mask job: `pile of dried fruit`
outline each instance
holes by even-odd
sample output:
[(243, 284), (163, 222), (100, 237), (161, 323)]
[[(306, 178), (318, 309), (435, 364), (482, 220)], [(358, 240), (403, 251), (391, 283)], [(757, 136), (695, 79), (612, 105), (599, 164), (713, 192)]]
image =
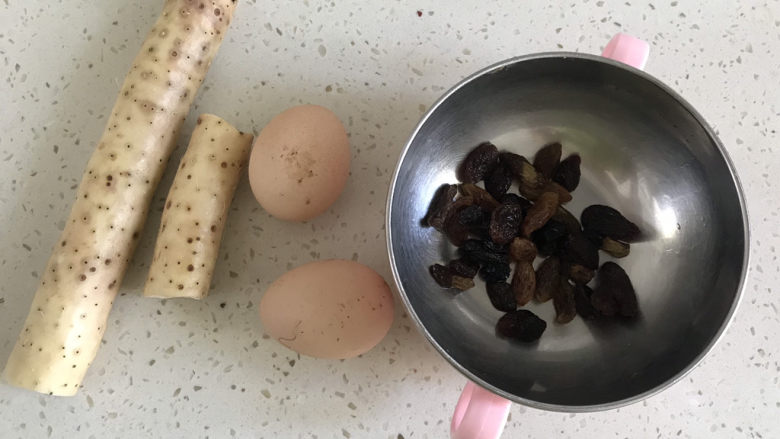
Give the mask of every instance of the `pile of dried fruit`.
[[(493, 144), (485, 142), (479, 145), (467, 155), (458, 172), (459, 184), (445, 184), (437, 190), (423, 222), (441, 232), (457, 247), (459, 257), (446, 265), (436, 264), (430, 267), (431, 276), (441, 287), (465, 290), (475, 287), (474, 278), (478, 275), (485, 282), (488, 296), (495, 309), (507, 313), (497, 322), (497, 332), (503, 336), (527, 342), (537, 340), (547, 327), (546, 322), (528, 310), (518, 309), (533, 300), (540, 302), (553, 301), (557, 323), (568, 324), (577, 314), (586, 319), (599, 319), (612, 317), (633, 318), (638, 315), (638, 305), (632, 284), (624, 270), (612, 261), (599, 266), (599, 249), (618, 259), (629, 255), (631, 242), (640, 236), (639, 228), (616, 210), (604, 205), (590, 205), (581, 214), (581, 222), (562, 206), (573, 198), (571, 194), (579, 184), (581, 159), (576, 153), (561, 160), (561, 143), (551, 143), (537, 152), (532, 163), (520, 155), (499, 151)], [(508, 192), (514, 180), (518, 183), (519, 195)], [(535, 271), (533, 265), (537, 256), (545, 258)], [(586, 285), (597, 275), (595, 290)], [(484, 189), (476, 184), (484, 180)]]

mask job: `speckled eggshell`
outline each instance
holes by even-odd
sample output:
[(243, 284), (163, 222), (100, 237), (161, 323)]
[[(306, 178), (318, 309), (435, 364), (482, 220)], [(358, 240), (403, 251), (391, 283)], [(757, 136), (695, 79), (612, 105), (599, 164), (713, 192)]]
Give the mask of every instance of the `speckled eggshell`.
[(259, 306), (260, 317), (265, 331), (272, 337), (288, 348), (308, 356), (331, 359), (346, 359), (365, 353), (379, 343), (389, 330), (393, 321), (394, 307), (392, 293), (383, 278), (372, 269), (356, 262), (341, 260), (328, 260), (309, 263), (287, 272), (272, 283), (264, 294)]
[(266, 211), (280, 219), (294, 221), (305, 221), (323, 213), (337, 200), (345, 185), (349, 173), (350, 157), (349, 141), (344, 126), (335, 114), (326, 108), (315, 105), (303, 105), (291, 108), (277, 115), (257, 136), (251, 154), (248, 173), (251, 187), (256, 198)]

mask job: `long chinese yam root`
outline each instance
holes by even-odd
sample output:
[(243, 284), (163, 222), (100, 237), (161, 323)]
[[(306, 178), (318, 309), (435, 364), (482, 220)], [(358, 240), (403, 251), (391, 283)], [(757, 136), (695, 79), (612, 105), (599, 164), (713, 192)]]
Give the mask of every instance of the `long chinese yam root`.
[(193, 0), (167, 0), (161, 15), (148, 35), (123, 84), (103, 134), (87, 166), (68, 220), (48, 262), (19, 338), (7, 362), (3, 376), (9, 384), (43, 393), (66, 396), (75, 395), (100, 345), (111, 307), (143, 226), (151, 199), (175, 144), (176, 137), (190, 106), (228, 27), (236, 6), (236, 0), (197, 1)]
[(200, 116), (186, 152), (182, 159), (166, 201), (152, 261), (144, 290), (144, 296), (165, 298), (184, 297), (199, 299), (207, 296), (229, 207), (239, 180), (241, 170), (245, 167), (251, 146), (253, 135), (242, 133), (217, 116), (205, 114)]

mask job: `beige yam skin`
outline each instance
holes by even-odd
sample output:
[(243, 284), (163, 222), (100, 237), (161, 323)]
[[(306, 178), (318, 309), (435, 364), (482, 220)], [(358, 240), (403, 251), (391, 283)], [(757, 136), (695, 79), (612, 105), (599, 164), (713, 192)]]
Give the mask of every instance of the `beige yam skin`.
[(205, 297), (208, 293), (230, 204), (237, 186), (242, 169), (246, 166), (253, 136), (242, 133), (217, 116), (205, 114), (199, 117), (187, 150), (182, 159), (165, 204), (153, 257), (144, 290), (144, 296), (163, 298), (184, 297), (198, 299)]
[(150, 201), (175, 143), (176, 136), (227, 29), (236, 5), (236, 0), (201, 1), (189, 0), (167, 0), (160, 17), (148, 35), (124, 82), (101, 139), (87, 166), (69, 217), (44, 272), (19, 338), (6, 364), (2, 378), (9, 384), (43, 393), (66, 396), (75, 395), (101, 343), (108, 315), (145, 220)]

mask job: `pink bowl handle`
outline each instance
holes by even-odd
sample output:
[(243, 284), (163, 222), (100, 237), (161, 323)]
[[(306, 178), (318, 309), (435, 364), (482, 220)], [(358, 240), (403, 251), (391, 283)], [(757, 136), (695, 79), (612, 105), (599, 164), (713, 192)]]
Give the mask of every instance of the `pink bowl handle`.
[(608, 58), (627, 64), (641, 70), (643, 69), (647, 61), (649, 53), (649, 46), (647, 42), (626, 34), (620, 33), (614, 36), (609, 42), (603, 51), (602, 56)]
[(456, 406), (451, 425), (451, 439), (498, 439), (501, 435), (507, 420), (511, 402), (477, 385), (471, 381), (467, 381)]

